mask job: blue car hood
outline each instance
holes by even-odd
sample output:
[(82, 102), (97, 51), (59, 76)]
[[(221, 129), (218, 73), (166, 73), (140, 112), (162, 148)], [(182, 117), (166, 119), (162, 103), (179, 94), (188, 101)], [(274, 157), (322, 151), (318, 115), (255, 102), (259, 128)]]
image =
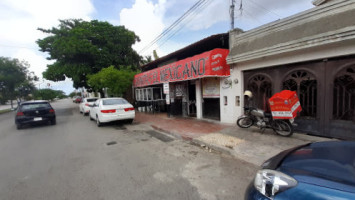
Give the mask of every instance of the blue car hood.
[(301, 185), (301, 183), (318, 187), (322, 187), (355, 194), (355, 142), (346, 142), (335, 141), (331, 142), (313, 143), (312, 144), (305, 146), (292, 152), (283, 159), (277, 170), (281, 171), (286, 174), (290, 175), (296, 179)]
[(355, 198), (355, 193), (351, 192), (334, 189), (316, 185), (299, 182), (297, 186), (288, 190), (284, 191), (275, 196), (274, 200), (286, 200), (284, 199), (291, 200), (289, 199), (296, 200), (354, 200)]

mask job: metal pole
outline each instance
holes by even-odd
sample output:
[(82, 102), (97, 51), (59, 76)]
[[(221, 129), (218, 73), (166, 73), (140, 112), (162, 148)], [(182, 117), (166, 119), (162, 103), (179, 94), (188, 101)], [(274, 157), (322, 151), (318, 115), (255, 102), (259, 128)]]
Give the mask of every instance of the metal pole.
[(234, 6), (235, 0), (231, 0), (230, 12), (231, 24), (231, 30), (235, 29), (234, 28), (234, 12), (235, 4)]

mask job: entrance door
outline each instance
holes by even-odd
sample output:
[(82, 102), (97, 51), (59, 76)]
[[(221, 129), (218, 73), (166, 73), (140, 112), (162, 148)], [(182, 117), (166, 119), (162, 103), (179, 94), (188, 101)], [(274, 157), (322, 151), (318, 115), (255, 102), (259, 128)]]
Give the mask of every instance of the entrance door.
[(266, 74), (259, 73), (254, 75), (248, 80), (247, 89), (251, 91), (253, 95), (253, 106), (262, 109), (266, 111), (270, 111), (270, 107), (268, 103), (268, 99), (272, 96), (272, 85), (271, 78)]
[(298, 130), (305, 131), (309, 133), (317, 134), (321, 134), (322, 130), (324, 127), (324, 117), (323, 119), (324, 114), (320, 115), (320, 113), (324, 113), (324, 110), (317, 109), (317, 98), (318, 94), (317, 79), (310, 71), (302, 70), (294, 70), (287, 75), (284, 79), (282, 83), (282, 90), (287, 90), (296, 91), (302, 108), (302, 110), (298, 117), (294, 121), (299, 125), (294, 129)]
[(219, 78), (205, 78), (202, 80), (202, 84), (203, 106), (202, 104), (203, 110), (203, 118), (207, 118), (216, 120), (220, 120), (220, 82)]
[(196, 86), (195, 81), (189, 81), (188, 86), (188, 95), (189, 99), (188, 106), (188, 115), (191, 117), (196, 117)]
[(325, 129), (329, 136), (334, 137), (345, 139), (355, 139), (355, 58), (346, 58), (342, 59), (337, 59), (333, 60), (328, 63), (327, 72), (327, 80), (330, 80), (329, 86), (327, 89), (328, 98), (326, 100), (326, 111), (328, 116), (330, 116), (326, 118), (326, 125)]
[(219, 120), (220, 120), (220, 99), (218, 98), (204, 98), (203, 101), (203, 117), (208, 119)]
[[(297, 92), (302, 107), (302, 111), (295, 121), (299, 125), (294, 128), (298, 131), (322, 136), (346, 139), (355, 139), (355, 56), (347, 56), (349, 57), (331, 58), (327, 60), (314, 61), (303, 63), (299, 63), (282, 66), (266, 68), (244, 72), (245, 89), (253, 90), (257, 95), (257, 105), (261, 108), (264, 101), (260, 95), (264, 96), (268, 96), (268, 91), (272, 91), (272, 95), (284, 89), (292, 90)], [(271, 84), (264, 82), (268, 77), (272, 77)], [(259, 76), (264, 74), (264, 78)]]

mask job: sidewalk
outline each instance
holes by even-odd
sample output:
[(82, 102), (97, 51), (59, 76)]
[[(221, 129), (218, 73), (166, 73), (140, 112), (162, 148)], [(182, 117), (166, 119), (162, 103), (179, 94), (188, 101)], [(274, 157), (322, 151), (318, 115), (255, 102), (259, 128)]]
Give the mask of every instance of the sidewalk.
[[(11, 109), (11, 105), (9, 104), (5, 104), (7, 105), (0, 105), (0, 111), (3, 111)], [(17, 102), (13, 103), (13, 108), (16, 109), (17, 107)]]
[(173, 117), (169, 118), (166, 113), (151, 114), (147, 113), (136, 112), (136, 117), (134, 121), (151, 125), (153, 128), (172, 135), (178, 138), (191, 141), (204, 147), (210, 148), (223, 153), (229, 154), (237, 158), (256, 165), (260, 165), (267, 159), (275, 155), (281, 151), (288, 149), (292, 147), (311, 142), (333, 140), (331, 139), (296, 133), (294, 133), (292, 137), (282, 137), (277, 135), (270, 129), (265, 130), (263, 134), (258, 128), (243, 129), (231, 124), (223, 124), (219, 122), (199, 120), (195, 118), (179, 118)]

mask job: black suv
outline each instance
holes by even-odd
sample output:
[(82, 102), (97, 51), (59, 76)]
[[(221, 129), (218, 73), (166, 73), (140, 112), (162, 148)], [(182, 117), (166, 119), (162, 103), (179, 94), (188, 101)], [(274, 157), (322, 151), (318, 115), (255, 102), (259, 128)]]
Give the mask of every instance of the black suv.
[(17, 127), (17, 129), (21, 129), (23, 125), (30, 124), (35, 124), (46, 123), (50, 122), (52, 125), (56, 124), (56, 118), (55, 111), (52, 107), (48, 101), (32, 101), (28, 102), (24, 102), (19, 105), (17, 111), (15, 118), (15, 123)]

